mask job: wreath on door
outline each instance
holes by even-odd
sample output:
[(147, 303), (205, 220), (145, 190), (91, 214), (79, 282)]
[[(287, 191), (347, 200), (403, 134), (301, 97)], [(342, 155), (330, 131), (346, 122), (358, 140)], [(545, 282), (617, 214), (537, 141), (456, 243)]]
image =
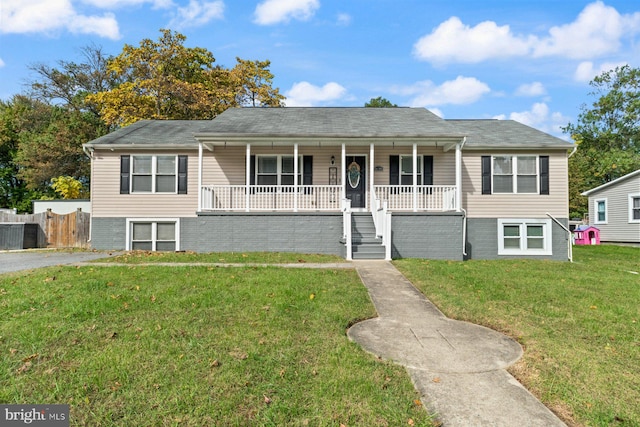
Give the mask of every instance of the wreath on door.
[(348, 171), (347, 172), (349, 184), (353, 189), (357, 188), (360, 182), (361, 174), (361, 167), (357, 162), (353, 161), (348, 167)]

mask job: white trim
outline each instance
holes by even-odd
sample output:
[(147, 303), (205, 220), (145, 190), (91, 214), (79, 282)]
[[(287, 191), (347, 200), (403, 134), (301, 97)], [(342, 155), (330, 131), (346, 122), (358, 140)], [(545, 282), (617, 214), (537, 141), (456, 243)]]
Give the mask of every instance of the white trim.
[[(608, 222), (608, 203), (607, 198), (600, 198), (598, 199), (594, 199), (594, 224), (607, 224)], [(599, 218), (599, 214), (598, 205), (600, 202), (604, 202), (604, 220), (600, 220)]]
[[(180, 251), (180, 218), (157, 218), (126, 218), (126, 230), (125, 234), (126, 242), (125, 249), (128, 251), (132, 250), (131, 247), (131, 230), (132, 224), (137, 223), (175, 223), (175, 240), (176, 244), (175, 251)], [(152, 233), (152, 241), (153, 249), (155, 252), (156, 237), (155, 232), (156, 228), (154, 226)]]
[[(522, 154), (518, 155), (510, 154), (495, 154), (491, 156), (491, 194), (540, 194), (540, 156), (536, 154)], [(526, 157), (533, 157), (535, 160), (535, 177), (536, 189), (532, 192), (518, 192), (518, 176), (534, 176), (529, 174), (526, 175), (518, 173), (518, 158), (523, 158)], [(495, 179), (496, 175), (494, 169), (494, 164), (496, 157), (511, 158), (511, 175), (503, 174), (497, 176), (512, 176), (512, 187), (511, 192), (496, 192), (494, 188)]]
[[(129, 194), (178, 194), (178, 164), (179, 162), (177, 154), (132, 154), (130, 157), (130, 165)], [(167, 174), (158, 174), (157, 169), (157, 163), (158, 157), (174, 157), (174, 192), (161, 192), (157, 191), (157, 176), (172, 176)], [(151, 157), (151, 172), (148, 174), (136, 174), (134, 171), (135, 157)], [(134, 191), (134, 176), (148, 176), (149, 174), (151, 178), (151, 191)]]
[(594, 193), (625, 180), (640, 174), (640, 169), (637, 170), (616, 179), (606, 183), (594, 188), (581, 193), (582, 196), (589, 196)]
[(633, 200), (636, 199), (640, 199), (640, 193), (635, 193), (633, 194), (629, 194), (628, 197), (628, 209), (629, 215), (628, 220), (629, 218), (629, 223), (640, 223), (640, 219), (633, 219)]
[[(551, 219), (497, 219), (498, 233), (498, 255), (552, 255), (552, 234)], [(525, 245), (527, 240), (526, 230), (528, 225), (543, 225), (543, 249), (527, 249)], [(518, 249), (504, 247), (504, 225), (511, 225), (519, 227), (519, 242), (520, 244)]]

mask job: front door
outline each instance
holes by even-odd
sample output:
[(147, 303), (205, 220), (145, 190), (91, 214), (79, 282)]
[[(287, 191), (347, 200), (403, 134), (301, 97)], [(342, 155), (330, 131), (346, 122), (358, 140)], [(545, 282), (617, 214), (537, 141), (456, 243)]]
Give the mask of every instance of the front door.
[(345, 179), (346, 191), (346, 198), (351, 200), (351, 208), (366, 208), (366, 160), (365, 156), (346, 156), (346, 175)]

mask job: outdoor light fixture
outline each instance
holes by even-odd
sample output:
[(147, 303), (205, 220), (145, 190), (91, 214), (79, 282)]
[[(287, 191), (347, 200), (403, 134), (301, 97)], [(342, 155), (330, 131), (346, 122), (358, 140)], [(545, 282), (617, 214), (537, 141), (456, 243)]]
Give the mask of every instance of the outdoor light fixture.
[(331, 165), (335, 165), (335, 156), (332, 155), (331, 158)]

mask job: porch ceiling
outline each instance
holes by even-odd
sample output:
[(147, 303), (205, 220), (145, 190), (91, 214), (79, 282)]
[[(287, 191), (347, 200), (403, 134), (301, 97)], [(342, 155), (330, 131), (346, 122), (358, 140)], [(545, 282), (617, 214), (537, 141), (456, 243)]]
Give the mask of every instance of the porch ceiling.
[(367, 147), (372, 143), (377, 147), (404, 146), (411, 146), (415, 143), (419, 146), (437, 147), (442, 148), (446, 151), (453, 148), (458, 143), (463, 142), (464, 136), (413, 137), (381, 137), (377, 138), (367, 137), (343, 137), (337, 136), (329, 139), (327, 136), (317, 137), (292, 137), (272, 136), (252, 137), (252, 138), (232, 136), (211, 138), (203, 135), (197, 135), (196, 137), (203, 145), (207, 149), (212, 150), (216, 147), (239, 146), (245, 146), (249, 144), (253, 146), (290, 147), (297, 143), (299, 146), (314, 147), (318, 147), (341, 146), (343, 143), (347, 146), (360, 146)]

